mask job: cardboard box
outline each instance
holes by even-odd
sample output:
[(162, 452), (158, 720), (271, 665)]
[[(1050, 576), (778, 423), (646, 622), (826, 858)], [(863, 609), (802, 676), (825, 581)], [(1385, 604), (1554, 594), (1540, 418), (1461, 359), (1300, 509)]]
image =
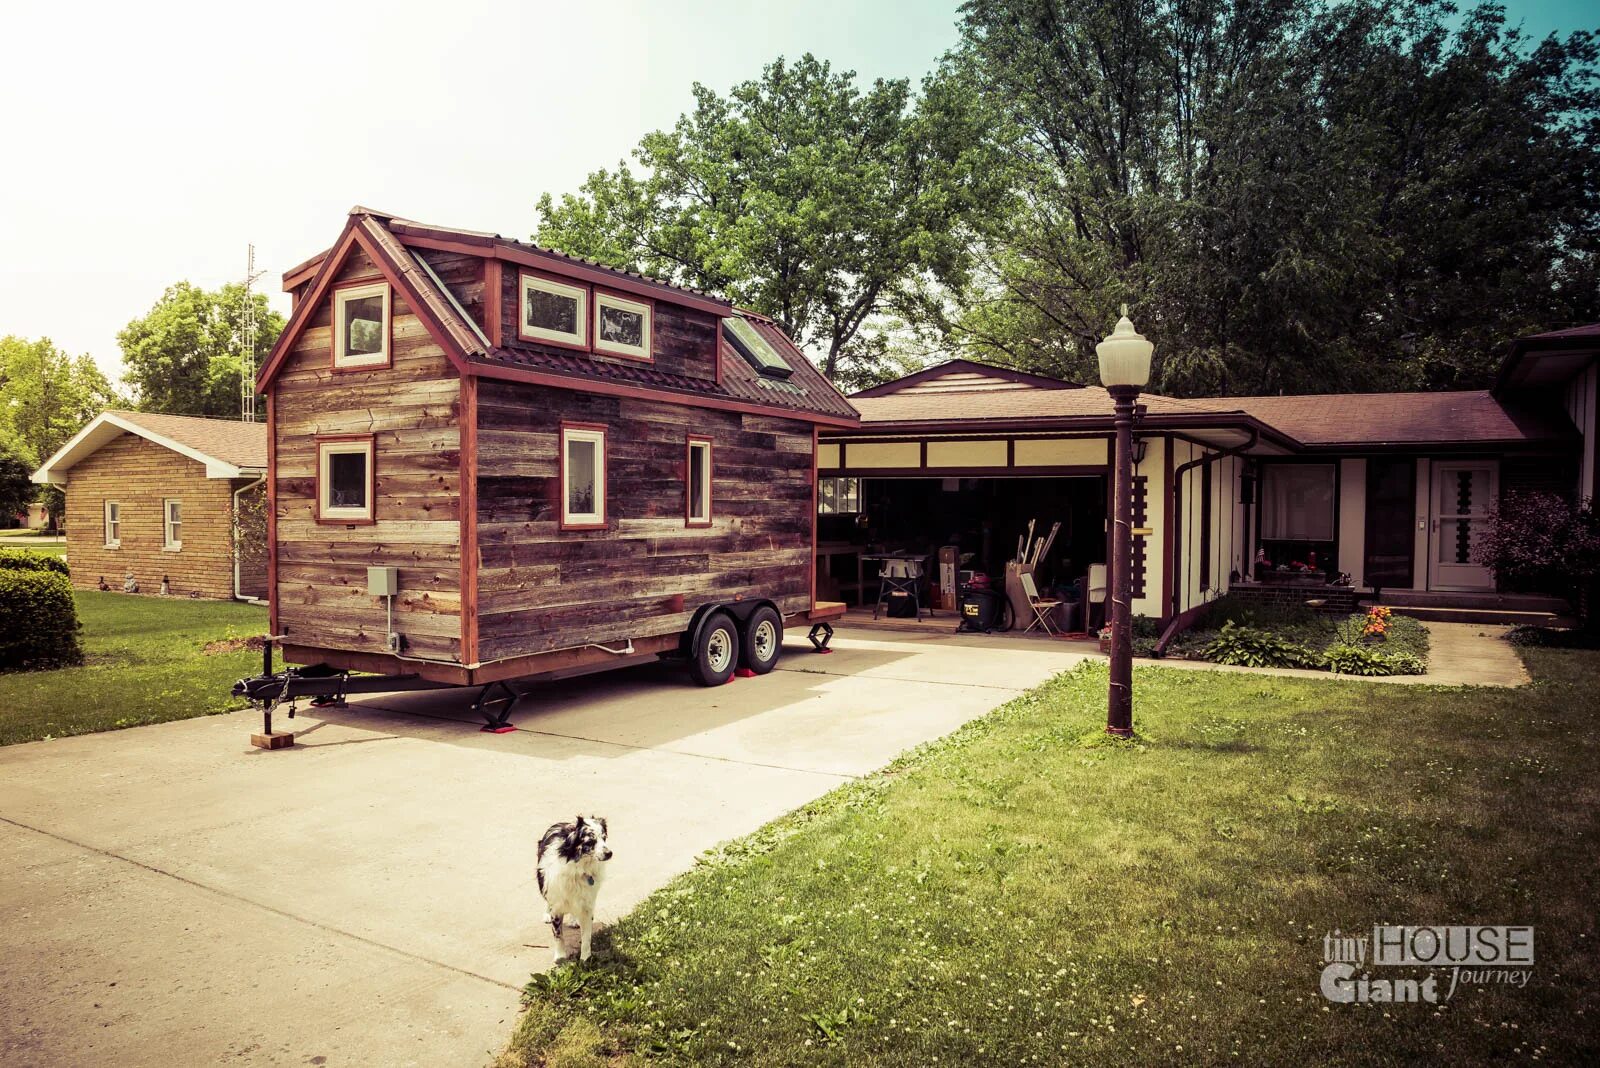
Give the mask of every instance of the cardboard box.
[(959, 550), (957, 546), (947, 545), (938, 549), (938, 595), (939, 607), (948, 610), (955, 610), (957, 601), (957, 572), (959, 560)]

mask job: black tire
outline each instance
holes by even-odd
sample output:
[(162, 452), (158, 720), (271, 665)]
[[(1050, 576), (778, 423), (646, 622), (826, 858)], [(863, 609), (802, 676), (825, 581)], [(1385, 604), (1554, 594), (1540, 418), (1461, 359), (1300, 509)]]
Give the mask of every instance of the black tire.
[(737, 626), (731, 617), (720, 611), (710, 616), (702, 627), (697, 645), (691, 654), (689, 667), (692, 678), (702, 686), (717, 686), (728, 682), (739, 663), (740, 640)]
[(1014, 610), (1008, 596), (1002, 599), (1002, 606), (998, 616), (996, 631), (1002, 633), (1009, 632), (1015, 624)]
[(772, 671), (782, 653), (783, 621), (779, 613), (771, 607), (765, 605), (756, 609), (746, 620), (741, 637), (740, 662), (742, 666), (758, 675), (763, 675)]

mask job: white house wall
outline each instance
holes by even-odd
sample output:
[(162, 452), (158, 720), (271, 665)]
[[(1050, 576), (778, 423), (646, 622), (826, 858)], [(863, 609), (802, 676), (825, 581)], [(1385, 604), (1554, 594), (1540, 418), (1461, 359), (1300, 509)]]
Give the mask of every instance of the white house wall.
[(1144, 595), (1133, 599), (1131, 609), (1134, 614), (1158, 618), (1166, 615), (1166, 607), (1163, 601), (1167, 560), (1168, 532), (1165, 528), (1166, 504), (1169, 488), (1166, 482), (1167, 463), (1165, 458), (1166, 440), (1152, 437), (1148, 440), (1145, 460), (1136, 469), (1136, 474), (1146, 478), (1147, 525), (1152, 533), (1145, 536), (1145, 574)]
[(1338, 472), (1338, 489), (1337, 570), (1351, 575), (1355, 587), (1364, 587), (1365, 521), (1367, 478), (1367, 461), (1363, 458), (1347, 458), (1340, 461)]
[(1568, 383), (1565, 392), (1565, 404), (1567, 413), (1581, 433), (1583, 440), (1580, 457), (1579, 480), (1579, 495), (1585, 498), (1593, 498), (1595, 491), (1596, 473), (1594, 466), (1596, 423), (1597, 381), (1600, 377), (1600, 368), (1591, 363), (1583, 372)]

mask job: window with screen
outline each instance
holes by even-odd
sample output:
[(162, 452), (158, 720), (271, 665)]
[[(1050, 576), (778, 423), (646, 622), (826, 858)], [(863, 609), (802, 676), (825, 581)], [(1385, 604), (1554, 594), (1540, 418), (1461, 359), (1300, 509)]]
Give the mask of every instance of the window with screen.
[(852, 477), (826, 477), (818, 480), (818, 514), (852, 514), (860, 512), (860, 479)]
[(390, 291), (388, 284), (379, 283), (337, 289), (334, 298), (334, 366), (338, 369), (359, 369), (388, 365), (390, 361), (389, 343)]
[(689, 526), (711, 526), (712, 443), (709, 439), (690, 437), (687, 448), (686, 521)]
[(787, 378), (793, 374), (793, 369), (784, 358), (750, 321), (739, 315), (723, 319), (725, 335), (734, 349), (755, 369), (764, 376), (775, 378)]
[(523, 274), (521, 278), (521, 305), (519, 319), (519, 336), (526, 340), (551, 342), (562, 345), (583, 348), (588, 348), (588, 310), (589, 292), (587, 287), (563, 283), (537, 275)]
[(120, 548), (120, 503), (116, 501), (105, 501), (103, 509), (104, 521), (104, 545), (108, 548)]
[(1333, 464), (1269, 464), (1263, 467), (1260, 487), (1261, 505), (1261, 539), (1266, 540), (1308, 542), (1332, 542), (1334, 538), (1336, 470)]
[(561, 509), (560, 524), (563, 529), (599, 529), (606, 525), (605, 446), (606, 435), (604, 427), (581, 425), (563, 425), (561, 432)]
[(178, 551), (182, 546), (182, 524), (181, 501), (174, 499), (168, 499), (163, 502), (163, 547), (168, 550)]
[(318, 520), (324, 522), (349, 523), (369, 523), (375, 520), (374, 502), (375, 484), (373, 438), (369, 437), (324, 439), (318, 441)]

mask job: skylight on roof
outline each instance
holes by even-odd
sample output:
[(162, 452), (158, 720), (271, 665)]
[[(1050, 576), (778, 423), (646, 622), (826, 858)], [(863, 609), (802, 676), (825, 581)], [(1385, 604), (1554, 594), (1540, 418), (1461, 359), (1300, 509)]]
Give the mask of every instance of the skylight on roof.
[(793, 369), (759, 331), (748, 320), (739, 316), (723, 318), (723, 324), (729, 341), (745, 360), (760, 373), (768, 377), (785, 379), (793, 374)]

